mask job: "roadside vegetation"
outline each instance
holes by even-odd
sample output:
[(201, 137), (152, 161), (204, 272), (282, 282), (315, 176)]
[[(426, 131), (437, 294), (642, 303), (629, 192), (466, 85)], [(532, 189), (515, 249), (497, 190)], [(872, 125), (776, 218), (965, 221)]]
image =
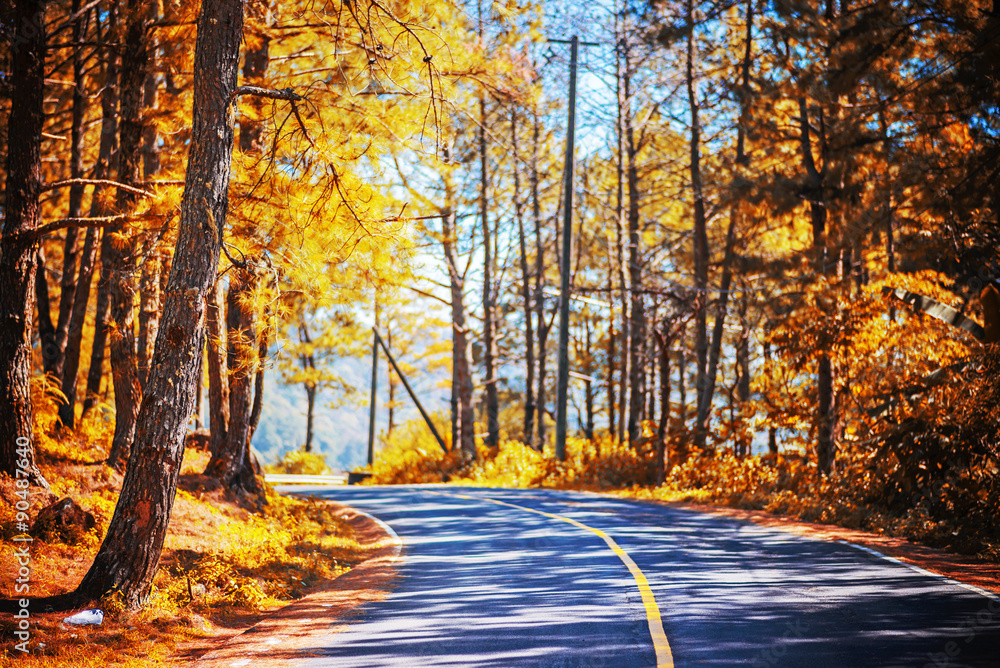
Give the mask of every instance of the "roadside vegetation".
[[(201, 474), (210, 457), (206, 450), (189, 446), (185, 451), (179, 487), (159, 568), (146, 607), (137, 612), (127, 611), (116, 593), (106, 596), (95, 606), (105, 613), (101, 626), (71, 626), (61, 621), (69, 614), (32, 609), (32, 644), (38, 649), (23, 657), (12, 649), (16, 619), (0, 617), (1, 665), (28, 665), (66, 667), (173, 665), (254, 624), (262, 615), (308, 593), (310, 589), (349, 570), (376, 546), (360, 544), (334, 504), (279, 496), (269, 489), (263, 512), (226, 491), (218, 482)], [(122, 476), (105, 464), (114, 424), (103, 419), (104, 410), (84, 421), (76, 431), (57, 432), (55, 403), (38, 381), (35, 396), (39, 466), (51, 486), (51, 494), (32, 493), (31, 516), (56, 499), (69, 498), (94, 517), (95, 525), (90, 529), (74, 526), (64, 530), (55, 528), (36, 536), (29, 546), (31, 556), (30, 597), (36, 598), (66, 591), (82, 578), (98, 549), (115, 508)], [(0, 565), (0, 598), (15, 598), (16, 561), (7, 557), (24, 544), (16, 542), (15, 481), (0, 477), (0, 550), (5, 556)]]
[[(895, 409), (898, 417), (875, 433), (846, 440), (833, 473), (819, 472), (815, 460), (793, 445), (774, 453), (748, 455), (732, 437), (735, 427), (723, 431), (705, 448), (692, 447), (690, 432), (676, 427), (658, 440), (655, 422), (646, 421), (634, 446), (603, 434), (593, 439), (569, 438), (564, 462), (555, 457), (550, 443), (541, 451), (516, 440), (503, 440), (498, 448), (488, 448), (479, 440), (476, 459), (470, 461), (459, 451), (443, 452), (421, 422), (409, 422), (388, 438), (373, 467), (369, 484), (441, 483), (507, 487), (544, 487), (604, 492), (628, 497), (671, 502), (688, 501), (767, 511), (807, 520), (882, 533), (1000, 564), (1000, 532), (994, 518), (1000, 503), (996, 425), (1000, 423), (1000, 358), (990, 349), (969, 359), (971, 371)], [(759, 420), (756, 427), (766, 435), (767, 423)]]

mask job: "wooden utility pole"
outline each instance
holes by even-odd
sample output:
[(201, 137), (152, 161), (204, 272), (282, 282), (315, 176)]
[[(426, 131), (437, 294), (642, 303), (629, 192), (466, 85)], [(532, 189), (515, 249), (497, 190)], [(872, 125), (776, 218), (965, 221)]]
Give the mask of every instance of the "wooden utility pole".
[(566, 151), (564, 175), (565, 187), (561, 266), (558, 354), (557, 407), (555, 453), (559, 460), (566, 460), (567, 416), (569, 369), (569, 323), (570, 275), (572, 240), (573, 187), (574, 175), (576, 76), (579, 40), (576, 35), (570, 41), (571, 51)]

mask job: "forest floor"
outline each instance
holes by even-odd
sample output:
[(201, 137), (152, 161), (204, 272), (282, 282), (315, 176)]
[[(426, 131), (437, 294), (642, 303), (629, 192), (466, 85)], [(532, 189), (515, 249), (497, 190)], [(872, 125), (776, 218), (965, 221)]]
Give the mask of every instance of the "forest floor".
[[(15, 620), (6, 616), (0, 620), (0, 666), (13, 665), (58, 667), (171, 665), (209, 653), (294, 601), (307, 600), (311, 594), (330, 589), (330, 583), (360, 563), (386, 554), (385, 535), (371, 529), (371, 521), (338, 504), (285, 497), (270, 493), (263, 513), (227, 497), (217, 482), (200, 474), (210, 457), (205, 451), (189, 447), (186, 451), (178, 490), (158, 571), (147, 607), (139, 613), (126, 612), (113, 596), (100, 603), (105, 616), (101, 626), (73, 626), (62, 621), (71, 613), (31, 611), (30, 655), (15, 650)], [(50, 536), (30, 542), (30, 596), (34, 598), (70, 591), (82, 578), (92, 562), (112, 514), (122, 477), (101, 463), (103, 448), (70, 439), (44, 440), (39, 450), (40, 468), (53, 489), (49, 494), (33, 489), (31, 515), (56, 500), (69, 497), (94, 516), (98, 525), (89, 531), (66, 536)], [(25, 544), (14, 542), (16, 490), (11, 479), (0, 476), (0, 551), (7, 556)], [(0, 560), (0, 598), (15, 598), (16, 558)]]

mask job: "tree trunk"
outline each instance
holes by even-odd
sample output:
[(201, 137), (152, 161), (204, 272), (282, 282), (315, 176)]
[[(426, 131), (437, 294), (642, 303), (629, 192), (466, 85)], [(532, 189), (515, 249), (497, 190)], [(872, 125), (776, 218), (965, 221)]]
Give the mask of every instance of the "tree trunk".
[[(585, 401), (586, 413), (585, 436), (590, 441), (594, 441), (594, 430), (595, 426), (594, 413), (594, 395), (593, 384), (591, 380), (587, 380), (585, 386)], [(592, 378), (594, 373), (592, 347), (591, 322), (589, 318), (584, 318), (585, 338), (585, 351), (577, 358), (582, 357), (584, 362), (583, 373)]]
[(659, 359), (661, 405), (660, 418), (657, 430), (657, 485), (664, 483), (665, 476), (667, 455), (666, 450), (666, 441), (669, 425), (671, 406), (671, 388), (669, 354), (671, 342), (671, 338), (666, 334), (666, 326), (656, 332), (657, 340), (659, 344)]
[[(303, 448), (305, 452), (312, 452), (312, 447), (315, 402), (317, 391), (316, 383), (309, 379), (303, 384), (307, 397), (307, 415), (306, 436)], [(313, 343), (303, 313), (298, 327), (300, 343), (309, 346)], [(310, 350), (308, 354), (301, 354), (300, 359), (304, 370), (307, 374), (315, 369), (315, 359)]]
[[(642, 292), (643, 281), (639, 255), (640, 235), (640, 198), (637, 161), (638, 149), (635, 141), (632, 112), (627, 104), (624, 114), (627, 165), (628, 205), (628, 224), (629, 326), (628, 364), (629, 392), (628, 432), (630, 444), (635, 445), (641, 430), (640, 417), (643, 401), (641, 382), (643, 374), (642, 351), (645, 335), (645, 307)], [(626, 99), (631, 99), (630, 64), (626, 50), (624, 87)]]
[[(688, 31), (687, 42), (685, 84), (687, 90), (691, 121), (690, 140), (690, 177), (693, 197), (694, 275), (694, 288), (695, 342), (697, 371), (696, 382), (696, 412), (700, 418), (703, 404), (706, 410), (710, 410), (710, 406), (704, 402), (707, 386), (707, 302), (709, 254), (707, 232), (707, 224), (700, 166), (700, 135), (699, 104), (694, 72), (694, 54), (695, 46), (693, 24), (693, 0), (686, 0), (685, 8), (687, 24), (693, 27)], [(707, 433), (699, 421), (695, 433), (695, 444), (699, 447), (705, 447)]]
[[(398, 382), (394, 379), (394, 375), (391, 362), (387, 357), (386, 361), (387, 369), (387, 378), (388, 392), (387, 411), (388, 415), (386, 436), (391, 436), (395, 426), (395, 415), (396, 389)], [(392, 339), (391, 318), (387, 318), (386, 333), (385, 343), (388, 350), (392, 351)]]
[[(116, 406), (115, 431), (107, 463), (117, 470), (124, 466), (135, 435), (136, 422), (142, 397), (139, 375), (134, 328), (134, 311), (136, 260), (136, 243), (133, 230), (126, 222), (109, 226), (104, 236), (115, 238), (108, 246), (108, 256), (102, 254), (103, 270), (109, 277), (110, 308), (109, 345)], [(144, 129), (143, 110), (143, 91), (147, 74), (149, 51), (147, 36), (148, 17), (139, 10), (145, 9), (141, 0), (129, 0), (126, 10), (127, 20), (122, 53), (118, 172), (118, 181), (129, 186), (140, 186), (142, 139)], [(125, 189), (117, 189), (116, 206), (119, 213), (129, 213), (134, 207), (138, 195)]]
[(165, 293), (164, 312), (150, 372), (147, 392), (139, 414), (135, 445), (132, 449), (121, 492), (105, 538), (91, 567), (72, 598), (78, 603), (96, 600), (110, 591), (119, 591), (127, 608), (138, 608), (146, 601), (159, 560), (175, 494), (183, 454), (186, 425), (193, 408), (200, 354), (204, 345), (203, 311), (206, 297), (215, 280), (226, 215), (233, 135), (229, 119), (231, 97), (235, 88), (242, 23), (242, 3), (235, 0), (206, 0), (201, 7), (194, 61), (194, 94), (192, 139), (173, 268)]
[(44, 372), (47, 376), (55, 377), (57, 363), (60, 356), (56, 340), (56, 329), (51, 317), (51, 306), (43, 246), (39, 243), (36, 253), (36, 270), (34, 286), (36, 307), (38, 319), (37, 327), (40, 343)]
[(458, 268), (453, 242), (455, 231), (455, 214), (451, 206), (453, 194), (448, 186), (448, 205), (441, 210), (442, 218), (442, 244), (450, 280), (452, 327), (453, 388), (456, 396), (459, 440), (458, 445), (466, 459), (472, 460), (476, 458), (472, 378), (468, 353), (468, 337), (464, 300), (464, 278)]
[(145, 249), (139, 288), (140, 298), (138, 346), (138, 376), (140, 387), (144, 387), (148, 376), (149, 361), (152, 357), (152, 344), (154, 343), (159, 322), (160, 302), (159, 279), (163, 270), (152, 244), (147, 244)]
[[(827, 211), (824, 196), (824, 179), (826, 170), (817, 168), (813, 154), (808, 106), (805, 98), (799, 98), (800, 148), (806, 173), (813, 237), (814, 268), (821, 276), (830, 272), (827, 266), (828, 252), (826, 238)], [(829, 354), (824, 352), (819, 355), (817, 363), (817, 443), (816, 452), (818, 469), (825, 474), (832, 472), (835, 458), (836, 411), (833, 367)]]
[(493, 261), (492, 252), (493, 236), (490, 229), (488, 214), (488, 163), (486, 133), (486, 103), (484, 93), (479, 98), (480, 116), (479, 141), (480, 175), (480, 212), (483, 240), (484, 257), (483, 284), (483, 343), (485, 374), (485, 392), (487, 432), (487, 444), (491, 447), (496, 447), (499, 443), (499, 404), (495, 371), (495, 325), (492, 289), (493, 275)]
[(678, 417), (681, 426), (686, 426), (687, 418), (687, 380), (686, 376), (687, 370), (687, 357), (685, 349), (681, 348), (678, 352), (678, 382), (679, 394)]
[(520, 190), (520, 176), (516, 109), (511, 110), (511, 134), (513, 157), (513, 176), (515, 217), (518, 225), (519, 257), (522, 282), (522, 297), (525, 328), (525, 370), (526, 374), (523, 431), (523, 438), (526, 443), (530, 443), (534, 430), (535, 406), (534, 393), (535, 371), (535, 339), (530, 285), (531, 277), (528, 263), (527, 248), (523, 211), (523, 203)]
[(10, 70), (11, 103), (8, 127), (17, 131), (8, 133), (4, 219), (0, 251), (0, 306), (3, 325), (0, 329), (0, 434), (4, 435), (0, 449), (0, 471), (12, 477), (25, 478), (32, 484), (49, 487), (35, 463), (30, 388), (31, 366), (31, 332), (38, 245), (32, 234), (40, 219), (40, 194), (41, 136), (44, 120), (43, 106), (46, 46), (44, 0), (16, 0), (13, 4), (13, 33)]
[[(149, 363), (159, 324), (160, 304), (160, 277), (165, 268), (157, 248), (155, 235), (148, 235), (143, 250), (143, 259), (139, 290), (140, 299), (138, 350), (138, 367), (140, 384), (144, 388), (147, 380)], [(143, 130), (142, 141), (143, 175), (148, 182), (160, 171), (156, 126), (151, 122), (146, 122)], [(157, 105), (158, 77), (156, 73), (157, 52), (155, 41), (150, 50), (152, 62), (148, 69), (143, 88), (143, 102), (145, 113), (150, 116)], [(152, 2), (148, 4), (149, 20), (154, 22), (159, 18), (157, 4)], [(200, 424), (201, 391), (196, 412), (196, 419)], [(199, 381), (199, 391), (202, 385)]]
[[(258, 476), (260, 468), (249, 448), (255, 425), (254, 408), (262, 400), (263, 380), (263, 357), (260, 353), (264, 336), (262, 322), (259, 331), (252, 297), (259, 286), (263, 272), (263, 260), (249, 256), (242, 266), (234, 266), (230, 273), (226, 312), (226, 327), (229, 413), (226, 438), (212, 456), (204, 474), (216, 478), (237, 494), (247, 494), (263, 504), (265, 497)], [(252, 85), (261, 85), (269, 63), (269, 40), (265, 31), (256, 33), (253, 47), (244, 50), (243, 80)], [(241, 153), (257, 155), (263, 151), (260, 142), (263, 130), (259, 121), (244, 116), (240, 122), (239, 145)], [(248, 103), (261, 109), (264, 101), (253, 97)]]
[[(97, 256), (99, 228), (88, 228), (80, 255), (80, 267), (75, 289), (66, 345), (61, 389), (67, 401), (59, 406), (59, 419), (64, 426), (73, 427), (75, 422), (75, 403), (83, 334)], [(93, 171), (95, 179), (105, 179), (109, 173), (117, 171), (117, 166), (111, 164), (117, 133), (118, 68), (115, 55), (108, 53), (105, 71), (105, 85), (101, 95), (102, 117), (98, 159)], [(101, 353), (97, 370), (97, 383), (99, 391), (100, 376), (105, 338), (104, 319), (101, 314), (106, 312), (106, 298), (104, 310), (98, 309), (94, 330), (94, 347), (100, 346)], [(90, 217), (101, 217), (111, 213), (102, 196), (103, 186), (95, 185), (91, 198)], [(114, 15), (111, 11), (108, 20), (113, 20)]]
[(616, 188), (616, 206), (615, 245), (616, 263), (621, 309), (621, 363), (619, 373), (619, 395), (617, 440), (620, 444), (624, 439), (626, 424), (626, 409), (629, 385), (631, 326), (628, 275), (625, 250), (627, 233), (627, 224), (625, 200), (625, 136), (626, 116), (630, 114), (629, 106), (631, 101), (625, 81), (628, 76), (627, 62), (623, 54), (628, 45), (628, 35), (619, 21), (619, 14), (625, 16), (623, 12), (616, 12), (616, 37), (624, 48), (616, 50), (616, 87), (618, 115), (616, 129), (617, 133)]
[[(706, 443), (717, 378), (719, 361), (724, 333), (724, 326), (728, 313), (728, 306), (735, 259), (736, 228), (739, 220), (738, 204), (734, 202), (730, 208), (730, 215), (726, 237), (719, 300), (712, 335), (703, 392), (699, 400), (696, 430), (696, 442), (702, 445)], [(750, 101), (750, 67), (752, 55), (753, 0), (748, 0), (745, 15), (745, 42), (743, 59), (740, 65), (740, 108), (737, 126), (737, 140), (735, 154), (735, 163), (738, 169), (746, 167), (748, 162), (745, 149), (746, 128), (749, 121)]]
[(226, 440), (213, 455), (203, 474), (217, 479), (233, 492), (257, 497), (258, 503), (263, 501), (263, 490), (256, 477), (257, 467), (249, 448), (252, 431), (252, 415), (255, 373), (260, 362), (257, 327), (253, 295), (259, 284), (261, 270), (257, 260), (249, 257), (243, 266), (236, 265), (230, 270), (229, 287), (226, 300), (227, 364), (229, 375), (229, 421)]
[(545, 390), (546, 362), (547, 357), (546, 350), (547, 338), (551, 326), (545, 319), (544, 277), (545, 267), (545, 251), (542, 229), (539, 176), (540, 121), (536, 105), (532, 110), (533, 116), (532, 139), (531, 174), (530, 182), (532, 202), (532, 214), (535, 242), (535, 310), (537, 326), (538, 344), (537, 358), (538, 362), (537, 389), (535, 396), (537, 440), (536, 446), (539, 451), (543, 451), (547, 439), (545, 418), (546, 414), (546, 394)]
[[(738, 372), (737, 397), (742, 407), (750, 400), (750, 332), (747, 321), (748, 299), (744, 296), (740, 304), (740, 315), (741, 329), (736, 349), (736, 364)], [(747, 456), (751, 454), (752, 444), (752, 437), (744, 436), (746, 430), (741, 430), (737, 446), (737, 455), (742, 456)]]
[[(78, 229), (68, 227), (65, 239), (55, 345), (57, 358), (49, 371), (60, 382), (63, 376), (70, 321), (76, 292), (77, 270), (77, 249)], [(72, 64), (74, 85), (72, 99), (70, 142), (70, 178), (75, 180), (83, 178), (83, 142), (85, 114), (87, 102), (84, 70), (85, 64), (82, 46), (74, 46)], [(82, 184), (74, 184), (70, 187), (67, 216), (72, 218), (81, 216), (84, 188)], [(79, 44), (83, 41), (85, 13), (80, 13), (80, 0), (72, 0), (71, 10), (74, 15), (80, 14), (74, 22), (72, 33), (74, 43)]]
[(220, 451), (227, 439), (229, 426), (229, 381), (224, 344), (225, 334), (223, 330), (224, 314), (221, 307), (222, 297), (222, 283), (218, 280), (208, 294), (206, 302), (207, 354), (207, 363), (209, 390), (209, 410), (210, 450), (213, 456)]
[(316, 394), (316, 386), (306, 386), (307, 402), (307, 417), (306, 436), (303, 450), (307, 453), (312, 452), (314, 413)]

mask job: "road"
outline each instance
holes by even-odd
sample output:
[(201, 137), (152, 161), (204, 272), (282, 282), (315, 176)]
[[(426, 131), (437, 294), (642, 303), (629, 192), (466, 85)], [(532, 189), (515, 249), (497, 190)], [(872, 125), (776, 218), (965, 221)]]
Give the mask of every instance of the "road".
[[(720, 666), (889, 667), (1000, 666), (1000, 598), (928, 574), (843, 543), (816, 540), (757, 525), (693, 511), (592, 495), (552, 491), (415, 486), (312, 489), (309, 493), (345, 503), (380, 518), (396, 531), (404, 543), (398, 583), (386, 600), (370, 604), (340, 632), (323, 638), (302, 667), (406, 666), (559, 667)], [(656, 639), (661, 619), (665, 638)]]

